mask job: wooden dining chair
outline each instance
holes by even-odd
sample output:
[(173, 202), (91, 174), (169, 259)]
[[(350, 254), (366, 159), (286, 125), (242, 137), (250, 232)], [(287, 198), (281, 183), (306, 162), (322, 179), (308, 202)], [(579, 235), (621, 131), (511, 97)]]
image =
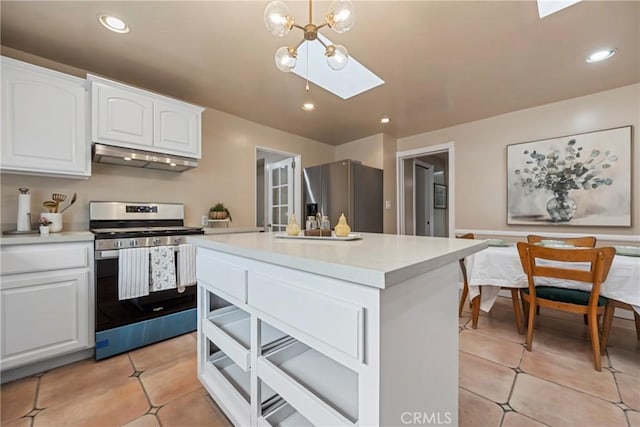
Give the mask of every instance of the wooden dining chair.
[[(615, 254), (615, 249), (611, 247), (571, 249), (544, 247), (518, 242), (517, 247), (523, 269), (528, 279), (528, 288), (521, 289), (521, 298), (526, 302), (525, 315), (528, 319), (526, 342), (527, 351), (531, 351), (532, 347), (535, 313), (535, 308), (539, 306), (587, 315), (594, 360), (595, 369), (601, 372), (601, 353), (600, 338), (598, 328), (598, 315), (603, 315), (608, 299), (599, 296), (601, 283), (605, 281)], [(560, 280), (568, 280), (586, 282), (591, 284), (591, 292), (552, 286), (535, 286), (536, 277), (543, 277)], [(583, 269), (570, 263), (590, 263), (590, 270)]]
[[(511, 292), (512, 302), (514, 310), (514, 314), (517, 330), (519, 334), (523, 334), (523, 323), (519, 305), (518, 289), (502, 287), (501, 289), (507, 289)], [(469, 292), (467, 271), (464, 259), (460, 259), (459, 262), (463, 277), (464, 285), (459, 307), (459, 317), (461, 317), (465, 302)], [(480, 295), (474, 300), (470, 302), (472, 310), (472, 328), (477, 329), (480, 307), (480, 302), (482, 291), (482, 287), (480, 287)], [(468, 233), (457, 237), (458, 238), (471, 239), (475, 238), (473, 233)]]
[[(459, 262), (460, 267), (463, 278), (463, 289), (459, 306), (459, 317), (462, 317), (462, 313), (464, 306), (466, 300), (469, 293), (468, 280), (466, 267), (464, 259), (460, 259)], [(475, 238), (473, 233), (467, 233), (460, 236), (456, 236), (457, 238), (466, 239), (473, 239)], [(474, 328), (478, 326), (476, 325)]]
[(597, 240), (595, 236), (566, 237), (556, 238), (547, 237), (536, 235), (527, 235), (527, 242), (530, 244), (540, 243), (544, 240), (553, 240), (562, 241), (567, 244), (579, 247), (595, 247)]
[(633, 312), (637, 339), (640, 340), (640, 314), (637, 313), (631, 305), (620, 301), (609, 298), (605, 308), (604, 319), (602, 328), (601, 351), (603, 355), (607, 346), (614, 313), (616, 308), (620, 308), (630, 310)]
[[(551, 238), (543, 236), (535, 235), (527, 235), (527, 242), (530, 244), (534, 244), (542, 242), (544, 240), (552, 240), (561, 241), (569, 245), (572, 245), (578, 247), (588, 247), (592, 248), (596, 246), (597, 240), (596, 236), (565, 237), (555, 238)], [(589, 323), (585, 314), (584, 319), (585, 325)], [(536, 309), (536, 314), (539, 314), (540, 310), (539, 305)], [(524, 305), (523, 308), (524, 311)]]

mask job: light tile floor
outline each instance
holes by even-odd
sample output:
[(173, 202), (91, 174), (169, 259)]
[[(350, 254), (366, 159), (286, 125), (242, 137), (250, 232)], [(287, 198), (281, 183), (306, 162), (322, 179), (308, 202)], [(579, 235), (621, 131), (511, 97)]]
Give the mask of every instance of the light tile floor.
[[(523, 346), (525, 337), (516, 333), (510, 300), (500, 298), (490, 315), (482, 314), (477, 330), (472, 329), (468, 310), (460, 320), (460, 364), (459, 421), (461, 426), (640, 426), (640, 343), (636, 338), (633, 322), (615, 318), (608, 355), (604, 357), (602, 373), (593, 370), (588, 333), (581, 317), (544, 309), (534, 334), (533, 351), (528, 353)], [(229, 422), (196, 379), (196, 341), (193, 333), (98, 362), (87, 360), (3, 385), (1, 389), (0, 424), (7, 427), (50, 426), (91, 426), (164, 427), (229, 426)]]

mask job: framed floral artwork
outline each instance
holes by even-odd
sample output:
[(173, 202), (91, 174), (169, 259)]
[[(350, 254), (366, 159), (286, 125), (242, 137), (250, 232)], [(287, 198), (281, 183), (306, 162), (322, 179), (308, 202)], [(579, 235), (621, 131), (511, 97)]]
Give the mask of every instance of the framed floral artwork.
[(617, 128), (536, 141), (507, 145), (507, 223), (513, 225), (540, 225), (605, 226), (631, 226), (631, 156), (632, 126)]

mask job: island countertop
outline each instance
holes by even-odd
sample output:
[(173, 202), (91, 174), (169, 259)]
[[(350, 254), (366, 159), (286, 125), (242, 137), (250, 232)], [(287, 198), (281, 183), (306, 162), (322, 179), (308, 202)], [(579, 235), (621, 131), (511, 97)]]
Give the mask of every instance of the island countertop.
[(244, 233), (240, 234), (210, 235), (206, 236), (198, 235), (188, 236), (189, 242), (201, 247), (273, 264), (383, 289), (464, 258), (487, 247), (485, 241), (463, 239), (364, 233), (361, 240), (343, 241), (291, 239), (279, 238), (273, 233)]

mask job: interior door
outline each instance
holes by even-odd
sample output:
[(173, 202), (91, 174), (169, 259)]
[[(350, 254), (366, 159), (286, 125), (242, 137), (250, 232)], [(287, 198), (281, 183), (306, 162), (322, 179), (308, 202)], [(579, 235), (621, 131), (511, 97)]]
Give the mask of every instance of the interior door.
[[(269, 164), (268, 203), (269, 224), (271, 224), (271, 230), (276, 232), (285, 230), (289, 220), (289, 215), (294, 211), (294, 178), (293, 174), (294, 166), (294, 161), (292, 158)], [(301, 219), (298, 219), (299, 224)]]
[(415, 235), (422, 236), (433, 236), (433, 166), (416, 160), (414, 160), (414, 205), (415, 209), (414, 220), (414, 225)]

